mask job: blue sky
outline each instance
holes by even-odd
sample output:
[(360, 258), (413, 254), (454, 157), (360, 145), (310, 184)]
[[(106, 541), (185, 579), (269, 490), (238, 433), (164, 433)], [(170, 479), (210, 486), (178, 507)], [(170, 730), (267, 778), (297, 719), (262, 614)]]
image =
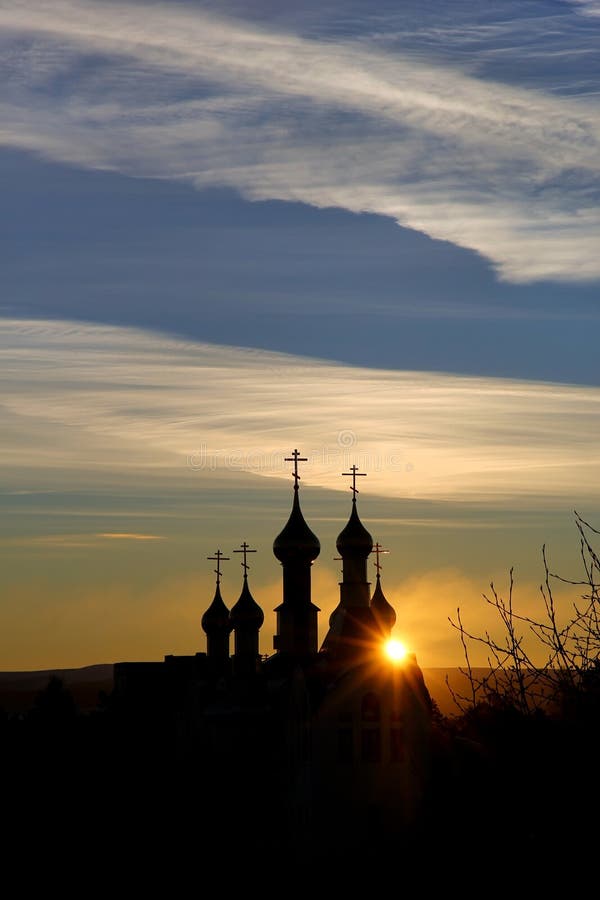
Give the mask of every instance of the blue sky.
[[(534, 604), (541, 543), (551, 535), (561, 564), (575, 566), (572, 508), (598, 522), (600, 205), (599, 2), (179, 3), (0, 0), (0, 178), (2, 187), (0, 317), (3, 453), (0, 461), (5, 645), (0, 668), (89, 663), (191, 651), (204, 642), (197, 625), (213, 578), (204, 557), (257, 535), (263, 552), (255, 564), (256, 599), (274, 607), (280, 574), (269, 545), (288, 514), (289, 470), (282, 457), (297, 445), (311, 459), (302, 476), (307, 518), (322, 529), (321, 607), (336, 604), (335, 533), (343, 526), (349, 496), (340, 472), (356, 461), (370, 472), (360, 496), (364, 519), (380, 528), (392, 550), (385, 566), (401, 629), (429, 664), (451, 660), (456, 636), (442, 631), (459, 601), (478, 622), (481, 591), (517, 561), (522, 569), (524, 604)], [(155, 611), (140, 638), (139, 613), (149, 595)], [(231, 575), (229, 603), (236, 601), (237, 577)]]

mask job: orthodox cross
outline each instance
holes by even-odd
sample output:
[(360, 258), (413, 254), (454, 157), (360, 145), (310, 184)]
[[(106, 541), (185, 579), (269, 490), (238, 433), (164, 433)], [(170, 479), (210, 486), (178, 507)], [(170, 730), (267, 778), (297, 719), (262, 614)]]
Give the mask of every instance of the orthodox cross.
[(346, 473), (342, 473), (343, 476), (352, 476), (352, 485), (351, 489), (353, 492), (353, 499), (356, 499), (356, 495), (359, 491), (356, 487), (356, 477), (366, 477), (366, 473), (362, 473), (358, 472), (358, 466), (354, 465), (350, 467), (351, 471)]
[(216, 560), (217, 566), (214, 571), (217, 576), (217, 585), (219, 585), (221, 576), (220, 564), (222, 560), (229, 560), (230, 558), (224, 556), (222, 552), (219, 548), (212, 557), (207, 557), (208, 560)]
[(243, 553), (243, 561), (241, 564), (244, 569), (244, 576), (246, 576), (249, 566), (246, 561), (247, 555), (249, 553), (258, 552), (254, 549), (250, 549), (248, 543), (244, 541), (241, 545), (241, 549), (237, 549), (232, 552)]
[(377, 572), (377, 576), (380, 576), (380, 571), (382, 567), (379, 561), (380, 554), (387, 554), (391, 551), (383, 549), (382, 545), (376, 542), (374, 546), (374, 551), (376, 555), (376, 559), (375, 566)]
[(298, 472), (298, 462), (304, 461), (308, 461), (308, 458), (304, 458), (300, 456), (300, 451), (293, 449), (292, 456), (288, 458), (284, 458), (284, 461), (290, 461), (294, 462), (294, 472), (292, 473), (295, 480), (294, 488), (297, 489), (299, 485), (300, 476)]

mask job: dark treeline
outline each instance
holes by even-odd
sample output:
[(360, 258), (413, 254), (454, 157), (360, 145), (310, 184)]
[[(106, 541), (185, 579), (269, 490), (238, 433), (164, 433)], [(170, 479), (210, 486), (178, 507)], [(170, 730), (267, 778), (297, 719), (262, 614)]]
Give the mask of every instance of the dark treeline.
[(314, 818), (309, 798), (301, 812), (290, 812), (276, 759), (259, 757), (243, 747), (229, 759), (182, 751), (170, 724), (160, 716), (127, 717), (110, 696), (102, 693), (96, 710), (81, 713), (60, 679), (52, 678), (28, 713), (1, 716), (5, 816), (18, 849), (38, 858), (68, 853), (70, 859), (91, 860), (105, 874), (113, 869), (159, 876), (228, 871), (230, 879), (264, 865), (272, 873), (295, 867), (298, 879), (308, 879), (327, 866), (343, 870), (350, 884), (376, 870), (383, 879), (382, 858), (410, 872), (429, 854), (452, 871), (468, 857), (481, 866), (498, 866), (500, 860), (532, 875), (546, 870), (554, 855), (576, 867), (580, 880), (590, 877), (590, 853), (597, 843), (598, 767), (600, 744), (600, 670), (596, 670), (562, 706), (524, 711), (504, 698), (487, 698), (454, 717), (434, 716), (428, 789), (418, 821), (409, 829), (374, 829), (354, 847), (348, 839), (352, 823), (343, 837), (334, 832), (322, 810)]

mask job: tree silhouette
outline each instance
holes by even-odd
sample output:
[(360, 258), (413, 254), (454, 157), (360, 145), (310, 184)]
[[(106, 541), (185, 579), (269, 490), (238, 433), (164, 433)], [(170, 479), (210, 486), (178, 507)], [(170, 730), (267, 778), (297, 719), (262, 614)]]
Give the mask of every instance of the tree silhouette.
[[(575, 512), (582, 568), (581, 577), (568, 578), (551, 571), (545, 546), (542, 551), (544, 577), (540, 586), (541, 612), (537, 618), (521, 612), (516, 602), (512, 569), (506, 597), (501, 595), (492, 584), (483, 598), (494, 614), (499, 630), (477, 633), (467, 628), (459, 607), (450, 622), (459, 634), (465, 661), (461, 668), (467, 688), (459, 693), (447, 683), (460, 713), (442, 723), (436, 761), (438, 776), (428, 822), (432, 839), (451, 861), (464, 851), (466, 838), (471, 855), (494, 864), (500, 834), (510, 840), (511, 864), (537, 878), (543, 874), (549, 844), (559, 847), (565, 859), (576, 860), (578, 885), (588, 885), (595, 876), (596, 828), (574, 828), (579, 808), (595, 810), (600, 803), (600, 783), (592, 776), (600, 750), (600, 558), (593, 542), (599, 531)], [(557, 582), (579, 588), (576, 600), (558, 599)], [(475, 667), (472, 663), (474, 646), (486, 648), (488, 667)], [(491, 826), (473, 832), (473, 822), (491, 822)]]
[[(448, 619), (460, 636), (465, 664), (460, 670), (467, 680), (468, 690), (462, 694), (448, 686), (459, 709), (466, 712), (482, 705), (495, 708), (510, 708), (527, 715), (542, 711), (552, 711), (566, 714), (569, 709), (598, 709), (600, 681), (600, 558), (592, 543), (594, 536), (600, 533), (575, 511), (575, 522), (578, 529), (583, 576), (577, 579), (567, 578), (550, 571), (545, 545), (542, 549), (544, 579), (539, 589), (543, 604), (542, 617), (534, 618), (518, 611), (514, 602), (514, 580), (511, 568), (507, 598), (503, 598), (491, 582), (489, 594), (484, 594), (483, 599), (494, 611), (501, 628), (501, 636), (495, 639), (489, 631), (477, 635), (466, 628), (459, 607), (455, 619)], [(553, 588), (557, 581), (583, 588), (580, 597), (567, 611), (559, 610)], [(475, 644), (483, 645), (487, 651), (487, 669), (476, 671), (471, 662), (470, 649)], [(527, 649), (526, 637), (533, 637), (535, 653)]]

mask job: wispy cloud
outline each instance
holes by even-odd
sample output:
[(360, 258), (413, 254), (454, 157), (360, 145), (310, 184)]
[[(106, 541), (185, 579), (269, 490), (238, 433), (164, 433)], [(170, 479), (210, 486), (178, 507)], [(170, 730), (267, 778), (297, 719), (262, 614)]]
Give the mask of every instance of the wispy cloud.
[(120, 541), (149, 542), (165, 540), (165, 536), (139, 533), (84, 533), (40, 535), (33, 535), (17, 537), (0, 538), (0, 545), (7, 547), (44, 550), (53, 549), (86, 549), (100, 547), (108, 541)]
[(133, 541), (150, 541), (163, 540), (164, 536), (150, 534), (136, 533), (129, 533), (109, 532), (107, 533), (99, 533), (96, 537), (103, 539)]
[(135, 473), (136, 482), (196, 477), (207, 483), (252, 474), (289, 478), (290, 464), (283, 460), (296, 445), (311, 459), (302, 475), (306, 484), (347, 490), (339, 474), (354, 462), (369, 472), (368, 491), (376, 496), (509, 501), (526, 506), (538, 498), (597, 497), (600, 492), (598, 431), (600, 389), (546, 383), (350, 367), (273, 353), (180, 341), (137, 330), (69, 323), (0, 320), (0, 359), (2, 375), (2, 465), (14, 488), (31, 488), (32, 479), (69, 485), (78, 476), (91, 485)]
[(455, 45), (455, 56), (443, 53), (445, 29), (427, 43), (392, 42), (374, 34), (369, 39), (305, 36), (215, 14), (211, 9), (176, 5), (111, 3), (109, 16), (106, 4), (71, 0), (0, 3), (0, 26), (4, 26), (4, 84), (10, 87), (1, 106), (0, 141), (80, 165), (160, 177), (188, 179), (199, 186), (230, 184), (254, 199), (276, 198), (378, 213), (433, 236), (477, 251), (492, 261), (502, 277), (516, 281), (543, 279), (590, 279), (600, 277), (597, 243), (599, 229), (600, 111), (593, 97), (564, 96), (536, 87), (524, 88), (483, 77), (464, 56), (468, 43)]
[(600, 16), (600, 4), (599, 0), (568, 0), (581, 14), (594, 17)]

